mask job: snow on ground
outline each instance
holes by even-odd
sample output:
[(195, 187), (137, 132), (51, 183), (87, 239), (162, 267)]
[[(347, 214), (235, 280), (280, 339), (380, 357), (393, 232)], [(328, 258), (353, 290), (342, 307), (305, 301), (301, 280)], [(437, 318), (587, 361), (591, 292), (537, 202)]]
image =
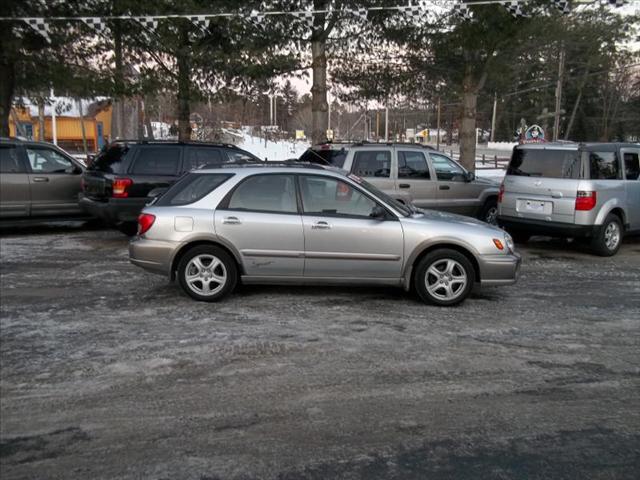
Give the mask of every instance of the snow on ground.
[(296, 158), (299, 158), (310, 145), (308, 142), (297, 142), (284, 140), (276, 141), (269, 141), (243, 133), (243, 137), (242, 142), (237, 146), (248, 151), (262, 159), (266, 159), (270, 161), (278, 161)]
[(498, 169), (478, 168), (481, 166), (477, 163), (475, 173), (477, 177), (481, 177), (488, 178), (495, 180), (500, 180), (504, 177), (505, 173), (505, 169)]
[(518, 143), (512, 142), (488, 142), (487, 147), (487, 149), (496, 150), (501, 150), (512, 151), (514, 147), (518, 145)]

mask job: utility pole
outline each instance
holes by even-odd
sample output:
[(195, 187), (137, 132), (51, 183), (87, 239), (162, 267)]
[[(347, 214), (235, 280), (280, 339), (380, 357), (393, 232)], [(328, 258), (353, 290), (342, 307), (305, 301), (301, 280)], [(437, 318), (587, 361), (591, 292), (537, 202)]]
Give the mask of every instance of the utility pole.
[(491, 137), (490, 135), (491, 142), (494, 142), (495, 140), (496, 117), (497, 107), (497, 93), (494, 92), (494, 96), (493, 111), (492, 115), (491, 132)]
[(555, 95), (554, 129), (553, 134), (553, 142), (557, 141), (559, 137), (559, 133), (561, 109), (562, 91), (562, 87), (565, 64), (565, 49), (564, 42), (561, 42), (560, 50), (559, 55), (559, 65), (557, 85)]
[(378, 110), (376, 113), (376, 141), (379, 141), (380, 135), (379, 136), (380, 113)]
[(52, 141), (54, 145), (57, 145), (57, 128), (56, 113), (56, 109), (57, 103), (54, 94), (54, 90), (55, 89), (51, 88), (52, 114)]
[(389, 140), (389, 115), (388, 106), (386, 103), (385, 108), (385, 142), (388, 142)]
[(441, 100), (439, 96), (438, 95), (437, 112), (437, 136), (436, 134), (437, 141), (436, 150), (439, 150), (440, 144), (440, 133), (441, 113)]

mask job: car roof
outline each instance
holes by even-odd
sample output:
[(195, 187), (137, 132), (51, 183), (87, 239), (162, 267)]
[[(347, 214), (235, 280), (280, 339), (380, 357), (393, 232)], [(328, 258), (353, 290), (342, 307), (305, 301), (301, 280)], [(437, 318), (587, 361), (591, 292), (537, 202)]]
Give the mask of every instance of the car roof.
[(549, 142), (545, 143), (533, 143), (517, 145), (516, 148), (520, 149), (551, 150), (558, 150), (562, 149), (567, 150), (572, 150), (585, 149), (590, 150), (596, 148), (605, 151), (612, 151), (622, 147), (632, 147), (636, 148), (640, 146), (638, 143), (620, 142), (586, 142), (582, 143), (572, 142)]
[(406, 142), (381, 142), (377, 143), (369, 142), (360, 142), (352, 145), (352, 148), (371, 147), (392, 147), (415, 148), (420, 149), (435, 150), (433, 146), (416, 143)]
[(0, 137), (0, 143), (6, 144), (23, 145), (39, 146), (54, 147), (59, 148), (58, 146), (50, 142), (39, 141), (20, 138), (12, 137)]
[(239, 150), (243, 150), (235, 144), (217, 142), (195, 141), (162, 140), (148, 139), (138, 140), (140, 139), (117, 139), (107, 144), (110, 146), (116, 144), (125, 144), (129, 145), (133, 144), (161, 146), (200, 146), (221, 147)]
[(304, 162), (273, 162), (246, 162), (238, 163), (234, 162), (221, 164), (213, 168), (203, 168), (192, 171), (195, 173), (218, 173), (223, 172), (228, 173), (235, 170), (239, 173), (244, 173), (248, 174), (255, 173), (268, 173), (272, 172), (283, 173), (303, 172), (308, 173), (311, 171), (319, 173), (336, 173), (342, 176), (346, 176), (347, 172), (339, 168), (317, 164)]

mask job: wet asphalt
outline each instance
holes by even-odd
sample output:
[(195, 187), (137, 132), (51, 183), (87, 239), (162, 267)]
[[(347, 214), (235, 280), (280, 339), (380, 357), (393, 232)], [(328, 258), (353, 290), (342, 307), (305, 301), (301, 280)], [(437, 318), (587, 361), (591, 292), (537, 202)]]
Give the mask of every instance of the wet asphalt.
[(244, 287), (219, 304), (194, 303), (164, 278), (143, 272), (127, 262), (127, 239), (118, 232), (77, 223), (0, 230), (0, 475), (3, 479), (46, 478), (111, 479), (634, 479), (640, 476), (640, 239), (628, 239), (615, 258), (597, 258), (573, 243), (539, 238), (520, 248), (524, 258), (521, 278), (516, 286), (481, 290), (456, 309), (424, 306), (411, 294), (388, 288)]

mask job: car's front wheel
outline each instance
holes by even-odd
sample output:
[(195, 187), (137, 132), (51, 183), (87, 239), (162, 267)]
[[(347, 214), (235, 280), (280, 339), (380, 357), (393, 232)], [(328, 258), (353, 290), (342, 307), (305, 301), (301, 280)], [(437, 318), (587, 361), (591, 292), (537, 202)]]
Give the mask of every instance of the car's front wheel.
[(229, 294), (236, 285), (238, 273), (235, 261), (221, 248), (211, 245), (202, 245), (193, 248), (184, 254), (178, 265), (177, 271), (179, 283), (184, 291), (193, 298), (200, 301), (214, 302)]
[(487, 200), (485, 204), (481, 210), (478, 218), (483, 221), (492, 225), (497, 225), (498, 209), (497, 199), (494, 198)]
[(414, 286), (421, 299), (426, 303), (430, 303), (442, 306), (452, 306), (460, 303), (468, 297), (473, 287), (475, 279), (475, 271), (473, 265), (466, 256), (456, 250), (446, 249), (439, 249), (431, 252), (422, 259), (415, 270), (414, 279)]

